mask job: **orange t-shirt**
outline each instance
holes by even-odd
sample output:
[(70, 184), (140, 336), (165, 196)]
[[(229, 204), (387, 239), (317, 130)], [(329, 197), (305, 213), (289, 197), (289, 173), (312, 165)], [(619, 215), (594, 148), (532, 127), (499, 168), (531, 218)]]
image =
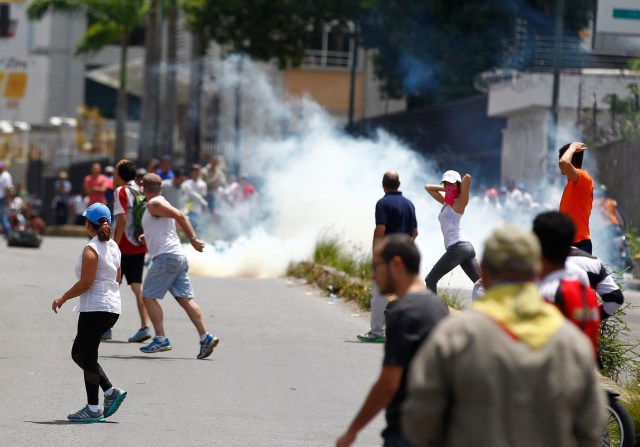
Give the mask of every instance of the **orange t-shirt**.
[(578, 181), (568, 180), (563, 192), (560, 204), (559, 211), (566, 214), (571, 217), (576, 227), (576, 232), (573, 242), (576, 243), (586, 239), (590, 239), (589, 221), (592, 209), (594, 189), (594, 183), (587, 171), (578, 168)]

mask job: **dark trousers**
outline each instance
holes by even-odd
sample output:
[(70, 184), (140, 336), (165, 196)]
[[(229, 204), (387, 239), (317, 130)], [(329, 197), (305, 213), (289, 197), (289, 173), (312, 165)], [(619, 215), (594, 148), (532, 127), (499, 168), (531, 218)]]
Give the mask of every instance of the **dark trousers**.
[(56, 225), (63, 225), (67, 223), (68, 210), (68, 206), (66, 202), (58, 201), (56, 204)]
[(429, 272), (425, 280), (427, 288), (437, 294), (437, 284), (439, 280), (457, 266), (460, 265), (467, 276), (475, 283), (480, 277), (480, 267), (476, 257), (475, 251), (471, 243), (466, 241), (462, 241), (454, 244), (447, 248), (445, 253)]
[(592, 241), (589, 239), (584, 239), (574, 244), (573, 245), (573, 246), (590, 254), (592, 254)]
[(93, 405), (98, 405), (99, 401), (98, 393), (100, 388), (105, 391), (112, 387), (111, 383), (102, 369), (98, 362), (98, 348), (101, 340), (101, 336), (108, 330), (112, 328), (118, 319), (120, 315), (107, 312), (81, 312), (78, 319), (77, 334), (73, 344), (71, 353), (73, 361), (84, 370), (84, 379), (88, 404)]

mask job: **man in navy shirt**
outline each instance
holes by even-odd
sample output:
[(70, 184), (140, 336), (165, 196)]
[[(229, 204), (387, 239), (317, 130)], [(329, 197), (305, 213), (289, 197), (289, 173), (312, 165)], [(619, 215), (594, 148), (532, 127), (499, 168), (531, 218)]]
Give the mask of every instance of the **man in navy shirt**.
[[(376, 241), (389, 234), (402, 233), (409, 235), (415, 240), (418, 234), (415, 208), (412, 202), (404, 197), (399, 190), (400, 182), (398, 173), (394, 171), (388, 171), (383, 175), (382, 184), (385, 195), (376, 203), (375, 212), (375, 218), (376, 224), (373, 237), (373, 245)], [(377, 285), (373, 281), (372, 288), (370, 332), (356, 336), (360, 341), (380, 343), (384, 342), (384, 326), (385, 320), (384, 313), (387, 303), (387, 297), (379, 291)]]

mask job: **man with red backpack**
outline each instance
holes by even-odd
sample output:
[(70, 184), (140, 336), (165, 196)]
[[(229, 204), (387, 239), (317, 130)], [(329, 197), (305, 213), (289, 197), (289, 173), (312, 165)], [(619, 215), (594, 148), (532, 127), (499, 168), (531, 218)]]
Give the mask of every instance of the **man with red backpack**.
[(544, 298), (558, 307), (568, 320), (572, 321), (588, 336), (597, 352), (597, 343), (601, 319), (600, 308), (595, 292), (590, 286), (586, 273), (578, 268), (572, 268), (569, 263), (565, 265), (566, 258), (569, 254), (575, 233), (575, 226), (572, 220), (568, 215), (555, 211), (540, 213), (533, 221), (533, 232), (538, 237), (542, 252), (542, 265), (538, 287)]

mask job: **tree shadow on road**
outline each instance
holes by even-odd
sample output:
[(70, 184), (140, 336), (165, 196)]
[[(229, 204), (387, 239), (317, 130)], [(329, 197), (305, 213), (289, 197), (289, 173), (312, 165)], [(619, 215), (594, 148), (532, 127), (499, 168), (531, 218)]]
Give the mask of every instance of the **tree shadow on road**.
[[(78, 422), (74, 422), (67, 420), (54, 420), (52, 421), (24, 421), (24, 422), (41, 425), (74, 425), (78, 426), (87, 425), (91, 425), (95, 423)], [(105, 420), (101, 422), (94, 422), (97, 424), (118, 424), (118, 422)]]

